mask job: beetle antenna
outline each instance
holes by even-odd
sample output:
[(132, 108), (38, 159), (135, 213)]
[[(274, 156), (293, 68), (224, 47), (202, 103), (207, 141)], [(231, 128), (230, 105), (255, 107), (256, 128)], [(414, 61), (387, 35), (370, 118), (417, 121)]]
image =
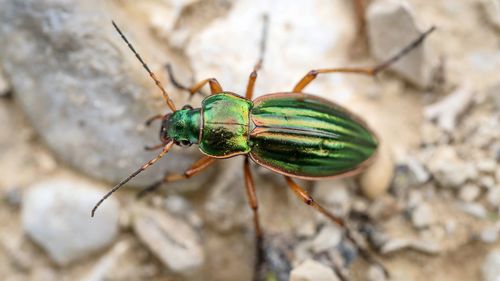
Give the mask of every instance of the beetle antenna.
[(433, 32), (436, 28), (437, 27), (433, 26), (419, 36), (416, 40), (412, 42), (393, 56), (384, 62), (373, 69), (373, 74), (375, 74), (383, 70), (389, 66), (403, 57), (411, 51), (420, 45), (429, 34)]
[(91, 212), (91, 217), (94, 217), (95, 213), (97, 209), (107, 198), (124, 185), (130, 180), (146, 169), (154, 164), (167, 153), (173, 145), (173, 141), (169, 141), (171, 142), (166, 143), (161, 152), (154, 158), (150, 160), (133, 173), (113, 187), (110, 191), (101, 198), (93, 208)]
[(130, 50), (134, 53), (136, 57), (141, 63), (143, 67), (149, 74), (161, 91), (163, 95), (163, 97), (167, 105), (171, 110), (175, 112), (176, 108), (173, 102), (170, 98), (167, 92), (158, 79), (154, 73), (153, 73), (145, 62), (128, 40), (113, 20), (112, 23), (114, 27), (128, 46)]
[(266, 49), (268, 33), (269, 19), (269, 18), (268, 14), (263, 14), (262, 17), (263, 22), (262, 31), (262, 35), (260, 44), (259, 49), (259, 57), (257, 62), (254, 67), (254, 70), (257, 71), (262, 67), (263, 62)]

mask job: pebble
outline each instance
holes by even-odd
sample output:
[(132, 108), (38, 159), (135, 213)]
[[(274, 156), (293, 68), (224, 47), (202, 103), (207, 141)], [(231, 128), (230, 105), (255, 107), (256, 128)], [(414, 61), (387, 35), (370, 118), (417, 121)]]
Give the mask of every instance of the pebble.
[(112, 270), (115, 268), (118, 263), (120, 258), (122, 258), (131, 247), (130, 241), (124, 240), (115, 243), (111, 250), (110, 250), (102, 257), (101, 257), (88, 273), (80, 280), (83, 281), (100, 281), (107, 280), (107, 275), (112, 274)]
[(386, 193), (389, 188), (394, 175), (395, 166), (393, 161), (392, 152), (386, 143), (382, 142), (379, 147), (379, 150), (374, 161), (369, 168), (359, 176), (359, 182), (362, 193), (368, 198), (373, 200), (377, 198)]
[(422, 203), (414, 209), (411, 216), (412, 222), (415, 227), (420, 229), (428, 227), (436, 222), (435, 212), (432, 208), (430, 204), (426, 203)]
[(456, 188), (461, 186), (469, 179), (475, 178), (477, 175), (477, 171), (474, 164), (466, 162), (458, 157), (456, 150), (450, 146), (440, 146), (428, 161), (427, 166), (429, 170), (442, 187), (451, 188)]
[(323, 180), (316, 182), (314, 190), (312, 196), (322, 203), (331, 207), (334, 211), (338, 211), (338, 215), (343, 215), (347, 214), (350, 208), (351, 204), (351, 197), (349, 193), (350, 186), (348, 184), (345, 180)]
[(371, 265), (367, 273), (367, 279), (370, 281), (386, 281), (387, 279), (387, 278), (384, 273), (384, 272), (379, 266)]
[[(384, 61), (402, 49), (419, 36), (422, 31), (417, 25), (415, 18), (413, 9), (408, 5), (399, 1), (373, 1), (368, 8), (366, 16), (370, 49), (375, 58), (380, 61)], [(421, 88), (425, 88), (429, 86), (431, 81), (431, 72), (432, 67), (428, 60), (428, 57), (425, 48), (419, 47), (391, 66), (390, 69), (396, 72), (409, 82)]]
[(453, 132), (455, 129), (459, 118), (469, 106), (473, 100), (474, 92), (470, 85), (468, 83), (461, 86), (453, 92), (441, 100), (424, 108), (424, 116), (430, 121), (436, 120), (439, 127), (447, 132)]
[(495, 184), (495, 179), (491, 176), (484, 176), (480, 178), (479, 181), (481, 185), (482, 186), (487, 189), (491, 189), (494, 188)]
[(440, 253), (442, 250), (441, 246), (437, 243), (432, 241), (424, 240), (402, 239), (393, 239), (384, 244), (380, 250), (381, 254), (388, 254), (400, 251), (406, 249), (410, 249), (421, 252), (425, 254), (435, 255)]
[(499, 281), (500, 279), (500, 250), (496, 249), (497, 250), (492, 250), (487, 256), (483, 264), (481, 269), (483, 277), (483, 281)]
[(492, 206), (498, 208), (500, 208), (500, 185), (497, 186), (489, 190), (486, 198), (488, 203)]
[(154, 255), (158, 257), (165, 266), (173, 272), (186, 276), (192, 276), (198, 274), (203, 265), (205, 260), (202, 245), (200, 239), (194, 229), (189, 225), (183, 221), (175, 218), (167, 212), (143, 207), (138, 207), (134, 210), (133, 229), (139, 238)]
[(497, 83), (488, 90), (488, 93), (492, 100), (498, 112), (499, 110), (500, 112), (500, 82)]
[(482, 242), (492, 244), (494, 243), (497, 241), (498, 241), (500, 233), (500, 223), (499, 223), (492, 225), (485, 228), (481, 231), (480, 236)]
[(331, 268), (324, 265), (320, 263), (310, 259), (308, 259), (297, 267), (294, 268), (291, 272), (289, 281), (338, 281), (340, 280)]
[(478, 203), (464, 203), (459, 205), (462, 210), (468, 214), (469, 214), (475, 217), (482, 219), (486, 218), (487, 214), (487, 212), (486, 208), (482, 205)]
[(340, 228), (334, 225), (329, 225), (322, 228), (319, 233), (314, 239), (312, 243), (312, 248), (315, 253), (320, 253), (329, 249), (335, 248), (342, 240), (342, 232)]
[(61, 176), (40, 182), (30, 187), (24, 195), (22, 207), (22, 224), (25, 232), (39, 245), (45, 250), (53, 261), (62, 266), (83, 258), (110, 245), (118, 233), (118, 225), (119, 209), (118, 202), (112, 196), (101, 205), (94, 218), (90, 218), (90, 212), (95, 203), (104, 195), (104, 188), (78, 178), (66, 176)]
[(477, 185), (473, 184), (467, 184), (461, 188), (459, 194), (459, 198), (464, 201), (467, 202), (471, 202), (477, 199), (481, 192), (481, 190)]
[(497, 164), (495, 160), (493, 159), (485, 159), (478, 161), (476, 164), (478, 171), (486, 173), (491, 173), (495, 172), (495, 171)]

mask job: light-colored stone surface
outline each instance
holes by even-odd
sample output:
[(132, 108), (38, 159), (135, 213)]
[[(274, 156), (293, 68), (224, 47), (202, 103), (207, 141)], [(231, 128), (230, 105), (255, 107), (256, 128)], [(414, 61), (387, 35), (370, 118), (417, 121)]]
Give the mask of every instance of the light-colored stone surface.
[(499, 281), (500, 279), (500, 252), (497, 248), (497, 250), (493, 249), (489, 254), (486, 259), (482, 267), (483, 281)]
[(339, 279), (335, 274), (332, 269), (318, 262), (311, 260), (307, 260), (297, 267), (292, 270), (290, 277), (290, 281), (338, 281)]
[(46, 251), (53, 261), (60, 265), (65, 265), (83, 258), (111, 244), (118, 233), (118, 204), (115, 198), (110, 198), (103, 204), (94, 218), (90, 218), (90, 211), (94, 205), (104, 194), (99, 188), (101, 186), (76, 178), (64, 176), (43, 181), (30, 187), (24, 196), (22, 207), (22, 221), (25, 232), (39, 245)]
[(369, 168), (359, 176), (359, 181), (362, 193), (370, 199), (374, 199), (386, 193), (389, 188), (394, 175), (394, 164), (392, 156), (392, 152), (389, 145), (383, 141), (382, 141), (378, 149), (377, 153), (373, 162)]

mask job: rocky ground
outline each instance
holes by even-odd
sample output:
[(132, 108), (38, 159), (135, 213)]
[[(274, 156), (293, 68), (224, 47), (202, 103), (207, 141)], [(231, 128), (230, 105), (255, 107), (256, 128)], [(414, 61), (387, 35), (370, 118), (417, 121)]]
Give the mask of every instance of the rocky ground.
[[(252, 1), (248, 0), (209, 0), (85, 1), (69, 0), (19, 1), (0, 0), (0, 267), (0, 280), (251, 280), (253, 257), (252, 215), (245, 199), (241, 158), (225, 160), (189, 181), (173, 184), (139, 201), (135, 197), (136, 191), (162, 176), (164, 170), (181, 172), (200, 155), (196, 148), (178, 148), (103, 204), (94, 219), (89, 217), (92, 206), (111, 186), (155, 155), (142, 149), (157, 142), (157, 124), (150, 129), (142, 124), (151, 115), (168, 112), (157, 89), (109, 23), (114, 19), (164, 83), (178, 106), (188, 103), (198, 105), (202, 97), (190, 99), (167, 82), (164, 65), (171, 63), (180, 81), (187, 84), (208, 77), (216, 77), (226, 90), (243, 93), (249, 73), (258, 57), (263, 13), (269, 14), (269, 30), (264, 65), (256, 83), (256, 96), (269, 92), (288, 91), (309, 69), (337, 66), (370, 65), (385, 59), (434, 24), (437, 28), (421, 47), (375, 79), (342, 74), (321, 77), (305, 90), (337, 102), (363, 116), (383, 140), (377, 162), (360, 178), (338, 181), (302, 182), (325, 207), (346, 217), (391, 273), (391, 280), (500, 280), (500, 45), (500, 0), (455, 1), (451, 0), (366, 1), (365, 32), (359, 32), (353, 5), (349, 0)], [(266, 235), (269, 280), (387, 280), (379, 269), (364, 262), (339, 228), (297, 200), (280, 177), (253, 164), (262, 222)]]

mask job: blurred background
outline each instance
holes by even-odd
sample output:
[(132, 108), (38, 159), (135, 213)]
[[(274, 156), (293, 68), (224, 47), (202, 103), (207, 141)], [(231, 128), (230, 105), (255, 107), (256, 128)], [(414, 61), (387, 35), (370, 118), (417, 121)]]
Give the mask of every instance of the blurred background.
[[(186, 181), (165, 185), (160, 191), (137, 201), (136, 193), (168, 172), (181, 172), (199, 157), (199, 149), (175, 147), (161, 162), (146, 171), (105, 202), (92, 220), (89, 212), (98, 199), (114, 185), (156, 154), (142, 149), (158, 142), (159, 123), (147, 128), (143, 122), (152, 115), (169, 113), (156, 86), (110, 24), (115, 21), (167, 88), (178, 107), (188, 104), (198, 107), (202, 97), (196, 96), (191, 99), (168, 82), (165, 66), (170, 63), (179, 81), (187, 85), (215, 76), (225, 90), (243, 94), (249, 74), (258, 58), (263, 14), (269, 15), (269, 29), (264, 64), (257, 80), (255, 96), (291, 90), (297, 81), (311, 69), (344, 66), (372, 66), (398, 51), (431, 26), (438, 27), (421, 46), (376, 78), (341, 74), (321, 76), (304, 91), (335, 101), (362, 116), (381, 137), (382, 143), (377, 161), (366, 173), (354, 179), (301, 182), (326, 208), (346, 218), (389, 270), (393, 280), (470, 280), (499, 281), (500, 273), (500, 0), (296, 0), (142, 0), (87, 1), (71, 0), (0, 0), (0, 280), (17, 280), (252, 280), (254, 253), (252, 216), (245, 195), (241, 157), (223, 160), (205, 172)], [(292, 195), (279, 175), (252, 164), (266, 240), (268, 280), (386, 280), (378, 268), (364, 262), (340, 230)]]

